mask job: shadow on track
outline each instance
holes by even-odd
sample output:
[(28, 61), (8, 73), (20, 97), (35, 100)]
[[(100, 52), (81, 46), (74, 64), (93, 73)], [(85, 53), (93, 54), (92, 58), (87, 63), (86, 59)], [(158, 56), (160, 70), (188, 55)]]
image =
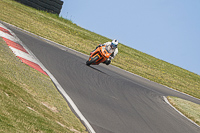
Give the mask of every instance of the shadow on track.
[[(89, 67), (99, 72), (105, 74), (105, 75), (109, 75), (106, 73), (94, 67), (91, 66), (88, 66)], [(86, 65), (87, 66), (87, 65)]]

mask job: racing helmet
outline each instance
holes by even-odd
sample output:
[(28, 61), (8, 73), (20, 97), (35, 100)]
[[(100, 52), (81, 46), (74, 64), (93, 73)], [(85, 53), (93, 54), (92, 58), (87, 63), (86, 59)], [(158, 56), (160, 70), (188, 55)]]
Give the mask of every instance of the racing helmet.
[(118, 42), (118, 40), (114, 39), (111, 43), (111, 47), (113, 48), (117, 48)]

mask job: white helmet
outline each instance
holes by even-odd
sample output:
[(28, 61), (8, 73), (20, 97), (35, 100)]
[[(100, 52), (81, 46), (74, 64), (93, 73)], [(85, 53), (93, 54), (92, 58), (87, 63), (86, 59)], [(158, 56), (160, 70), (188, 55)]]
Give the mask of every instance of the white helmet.
[(111, 47), (113, 48), (117, 48), (118, 42), (118, 40), (114, 39), (111, 43)]

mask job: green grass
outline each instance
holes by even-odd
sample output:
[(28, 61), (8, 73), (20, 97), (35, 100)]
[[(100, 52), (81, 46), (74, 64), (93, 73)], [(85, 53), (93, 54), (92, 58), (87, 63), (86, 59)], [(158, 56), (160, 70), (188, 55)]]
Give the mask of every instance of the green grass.
[[(81, 52), (87, 54), (94, 49), (97, 44), (106, 42), (111, 40), (107, 38), (94, 33), (80, 27), (65, 19), (54, 14), (46, 13), (48, 12), (39, 11), (29, 7), (23, 5), (11, 0), (0, 0), (0, 20), (4, 21), (26, 30), (43, 37), (63, 45)], [(146, 78), (169, 87), (180, 91), (186, 93), (195, 97), (200, 98), (200, 76), (198, 75), (166, 62), (158, 59), (134, 49), (126, 46), (122, 44), (119, 44), (119, 53), (116, 57), (112, 62), (112, 65), (114, 65)]]
[[(28, 31), (48, 39), (63, 45), (81, 52), (87, 54), (95, 48), (99, 43), (103, 43), (110, 40), (110, 39), (89, 31), (78, 26), (70, 21), (56, 15), (41, 11), (36, 10), (32, 8), (28, 7), (11, 0), (0, 0), (0, 20), (1, 20), (14, 25)], [(200, 76), (196, 74), (164, 61), (163, 61), (132, 48), (126, 46), (122, 44), (119, 44), (119, 53), (116, 57), (111, 64), (121, 68), (141, 76), (150, 80), (164, 85), (174, 89), (188, 94), (197, 98), (200, 98)]]
[(175, 97), (168, 97), (169, 102), (175, 107), (182, 113), (190, 119), (196, 123), (200, 126), (200, 105), (198, 104), (196, 104), (192, 102), (185, 100)]
[(77, 131), (78, 132), (86, 132), (84, 127), (80, 121), (72, 112), (68, 106), (64, 98), (60, 94), (57, 90), (52, 82), (49, 77), (22, 63), (11, 51), (1, 37), (0, 39), (0, 87), (0, 132), (6, 133), (17, 132), (56, 132), (61, 133), (66, 132), (68, 133)]

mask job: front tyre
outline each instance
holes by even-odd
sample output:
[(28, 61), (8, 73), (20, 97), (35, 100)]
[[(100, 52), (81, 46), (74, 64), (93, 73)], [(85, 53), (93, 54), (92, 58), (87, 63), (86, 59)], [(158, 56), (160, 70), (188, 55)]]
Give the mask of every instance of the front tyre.
[(105, 63), (107, 65), (109, 65), (111, 62), (111, 60), (107, 60), (102, 63)]
[(86, 63), (86, 65), (90, 66), (91, 64), (96, 62), (96, 60), (100, 59), (98, 58), (100, 57), (96, 56), (93, 58), (92, 56), (90, 61), (89, 59)]

